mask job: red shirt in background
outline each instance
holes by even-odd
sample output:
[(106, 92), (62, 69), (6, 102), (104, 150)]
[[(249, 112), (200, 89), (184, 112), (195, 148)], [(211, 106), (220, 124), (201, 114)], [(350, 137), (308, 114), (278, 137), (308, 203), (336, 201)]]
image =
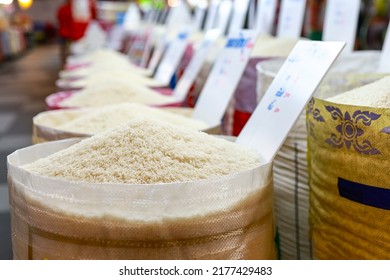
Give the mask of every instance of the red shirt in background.
[(90, 14), (91, 16), (89, 20), (85, 20), (81, 21), (74, 18), (72, 14), (72, 2), (75, 0), (70, 0), (61, 6), (58, 11), (57, 16), (59, 23), (59, 33), (61, 37), (75, 41), (80, 39), (83, 37), (87, 27), (90, 21), (96, 19), (96, 4), (94, 0), (89, 0)]
[(70, 1), (67, 1), (66, 3), (60, 6), (57, 13), (57, 17), (59, 24), (59, 34), (62, 38), (67, 39), (71, 39), (72, 37), (72, 23), (73, 25), (72, 19), (72, 15), (71, 10)]

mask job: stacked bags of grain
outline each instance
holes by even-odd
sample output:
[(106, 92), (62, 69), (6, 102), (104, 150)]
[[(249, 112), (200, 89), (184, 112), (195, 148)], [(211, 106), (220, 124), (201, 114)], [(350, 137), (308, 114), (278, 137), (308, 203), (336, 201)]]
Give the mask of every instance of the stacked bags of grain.
[(389, 170), (390, 162), (390, 77), (386, 77), (373, 83), (350, 91), (335, 97), (327, 99), (316, 98), (312, 101), (308, 116), (308, 123), (309, 131), (308, 135), (310, 200), (310, 221), (314, 258), (319, 259), (390, 259), (390, 234), (389, 230), (390, 220), (389, 212), (390, 208), (390, 174)]
[[(312, 259), (311, 243), (309, 236), (309, 190), (307, 164), (307, 140), (306, 115), (304, 111), (300, 116), (298, 120), (287, 137), (285, 142), (274, 160), (275, 211), (280, 243), (280, 254), (282, 259)], [(379, 63), (380, 54), (377, 52), (358, 52), (339, 58), (332, 67), (322, 83), (320, 85), (315, 94), (318, 97), (326, 98), (368, 83), (375, 81), (384, 76), (383, 74), (369, 74), (377, 71)], [(282, 63), (279, 59), (274, 61), (277, 63), (265, 62), (260, 63), (270, 67), (262, 67), (269, 72), (269, 83), (271, 83), (274, 76), (277, 72)], [(310, 106), (307, 110), (312, 110)]]
[(124, 125), (78, 142), (74, 139), (43, 143), (17, 151), (8, 157), (10, 197), (12, 221), (13, 252), (15, 259), (272, 259), (276, 257), (274, 242), (272, 179), (270, 164), (261, 164), (257, 152), (227, 141), (201, 132), (147, 119), (136, 119)]
[(173, 110), (169, 108), (162, 108), (158, 109), (143, 105), (134, 103), (122, 103), (122, 104), (90, 109), (72, 109), (43, 112), (33, 118), (33, 144), (44, 142), (58, 140), (76, 137), (87, 137), (104, 131), (127, 122), (138, 117), (147, 117), (195, 129), (204, 131), (208, 133), (218, 133), (218, 127), (211, 127), (202, 121), (191, 118), (192, 110), (189, 108), (177, 108)]

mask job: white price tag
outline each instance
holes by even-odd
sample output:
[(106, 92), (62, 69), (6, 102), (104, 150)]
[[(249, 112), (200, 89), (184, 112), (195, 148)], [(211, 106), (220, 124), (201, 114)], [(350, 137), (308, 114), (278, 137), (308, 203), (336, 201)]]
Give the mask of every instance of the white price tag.
[(214, 28), (217, 14), (219, 5), (220, 4), (220, 0), (212, 0), (209, 6), (205, 24), (205, 29), (206, 31), (210, 29)]
[(173, 97), (180, 102), (184, 100), (201, 69), (205, 61), (210, 50), (220, 35), (220, 31), (217, 29), (212, 29), (207, 31), (205, 37), (200, 46), (193, 57), (190, 62), (176, 86), (173, 93)]
[(130, 48), (128, 53), (130, 61), (135, 64), (140, 66), (141, 67), (145, 67), (147, 59), (151, 56), (150, 55), (152, 44), (152, 33), (153, 33), (150, 26), (146, 26), (146, 27), (140, 30), (136, 33), (136, 35), (135, 39)]
[(194, 31), (198, 31), (201, 30), (202, 25), (204, 17), (205, 17), (206, 9), (202, 7), (198, 6), (197, 5), (195, 12), (193, 24), (193, 29)]
[(280, 15), (277, 30), (277, 37), (282, 37), (299, 38), (301, 34), (303, 23), (305, 12), (306, 0), (282, 0)]
[(390, 71), (390, 22), (389, 25), (387, 29), (387, 31), (384, 43), (382, 50), (380, 65), (380, 66), (379, 70), (382, 72), (389, 73)]
[(189, 41), (189, 37), (190, 35), (188, 31), (182, 31), (177, 34), (175, 39), (170, 43), (166, 52), (159, 66), (158, 66), (156, 74), (154, 78), (155, 79), (163, 84), (168, 85), (182, 58), (184, 54)]
[(250, 0), (236, 0), (234, 1), (233, 10), (233, 14), (232, 19), (230, 23), (228, 34), (234, 34), (243, 28), (245, 22), (245, 18), (248, 11)]
[(165, 50), (168, 43), (167, 36), (168, 34), (166, 33), (162, 40), (159, 41), (153, 52), (152, 56), (148, 65), (148, 69), (150, 73), (154, 73), (163, 55)]
[(255, 28), (259, 33), (260, 34), (272, 34), (272, 30), (274, 25), (276, 11), (277, 5), (277, 0), (260, 0), (257, 7), (256, 28)]
[(251, 117), (237, 139), (237, 143), (257, 150), (265, 162), (272, 161), (293, 125), (317, 87), (345, 45), (344, 42), (299, 41), (294, 48), (279, 71)]
[(347, 1), (343, 0), (327, 0), (324, 22), (323, 33), (322, 41), (345, 41), (346, 45), (345, 52), (352, 52), (354, 48), (357, 29), (358, 20), (360, 5), (361, 0), (351, 0)]
[(232, 2), (229, 0), (223, 0), (220, 4), (218, 9), (216, 23), (216, 28), (220, 29), (223, 35), (224, 34), (225, 34), (232, 10)]
[(218, 57), (196, 104), (193, 116), (196, 119), (202, 120), (211, 126), (219, 125), (225, 112), (229, 102), (236, 88), (246, 66), (248, 61), (256, 39), (256, 31), (252, 30), (243, 30), (229, 37), (224, 48)]

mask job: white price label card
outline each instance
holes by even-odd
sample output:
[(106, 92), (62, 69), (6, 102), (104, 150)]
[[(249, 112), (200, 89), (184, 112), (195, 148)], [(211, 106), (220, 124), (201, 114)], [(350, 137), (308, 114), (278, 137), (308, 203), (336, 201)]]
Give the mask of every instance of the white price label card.
[(152, 40), (153, 42), (152, 34), (152, 30), (150, 26), (145, 26), (145, 27), (139, 30), (136, 34), (135, 39), (130, 48), (128, 54), (131, 62), (144, 68), (146, 65), (146, 61), (149, 59), (152, 46)]
[(245, 22), (245, 18), (247, 14), (249, 6), (250, 0), (234, 0), (233, 8), (233, 12), (232, 19), (230, 23), (228, 34), (234, 34), (243, 28)]
[(180, 102), (184, 100), (196, 78), (201, 70), (204, 63), (210, 50), (213, 46), (220, 35), (219, 29), (211, 29), (206, 32), (204, 39), (195, 53), (189, 64), (186, 68), (182, 76), (176, 86), (173, 93), (173, 97)]
[(148, 65), (148, 69), (150, 73), (154, 73), (163, 55), (167, 45), (168, 45), (168, 41), (167, 38), (168, 34), (166, 31), (166, 33), (162, 40), (159, 41), (153, 52), (152, 56)]
[(153, 9), (152, 9), (148, 11), (145, 18), (145, 22), (148, 23), (154, 23), (156, 19), (157, 14), (157, 10)]
[(158, 67), (156, 74), (154, 78), (155, 79), (163, 84), (168, 85), (174, 73), (179, 65), (182, 58), (188, 45), (190, 33), (187, 29), (186, 31), (182, 31), (178, 33), (175, 39), (170, 43), (166, 52), (163, 57), (161, 62)]
[(151, 26), (147, 26), (145, 29), (145, 34), (146, 38), (145, 49), (144, 49), (140, 65), (140, 67), (145, 68), (150, 57), (152, 49), (153, 41), (153, 31)]
[(257, 8), (256, 25), (255, 29), (260, 33), (258, 34), (272, 34), (272, 30), (274, 25), (275, 18), (277, 5), (277, 0), (259, 0)]
[(292, 127), (321, 81), (345, 45), (345, 42), (329, 42), (307, 41), (299, 41), (294, 48), (279, 71), (252, 115), (237, 139), (237, 143), (257, 150), (265, 162), (271, 162), (280, 148)]
[(206, 13), (206, 9), (204, 7), (198, 6), (197, 5), (195, 12), (195, 14), (193, 20), (193, 29), (194, 31), (198, 31), (201, 30), (203, 21)]
[(277, 29), (277, 37), (299, 38), (301, 34), (305, 12), (306, 0), (282, 0), (279, 21)]
[(220, 4), (218, 9), (216, 23), (216, 28), (218, 28), (221, 30), (222, 34), (225, 34), (229, 21), (231, 15), (232, 9), (232, 2), (229, 0), (223, 0)]
[(250, 0), (250, 2), (248, 10), (248, 29), (255, 29), (256, 21), (256, 4), (257, 0)]
[(217, 14), (219, 5), (220, 4), (220, 0), (212, 0), (209, 6), (205, 24), (205, 28), (204, 28), (206, 31), (210, 29), (214, 28)]
[(253, 30), (243, 30), (229, 37), (225, 46), (218, 57), (196, 104), (193, 116), (193, 118), (201, 120), (211, 126), (219, 125), (229, 103), (247, 64), (248, 61), (256, 40), (257, 32)]
[(387, 34), (386, 32), (385, 40), (383, 45), (379, 69), (379, 71), (386, 73), (390, 73), (390, 22), (389, 25), (387, 29)]
[(359, 14), (360, 4), (361, 0), (327, 0), (324, 21), (323, 34), (322, 41), (345, 41), (346, 43), (345, 52), (352, 52), (354, 48)]

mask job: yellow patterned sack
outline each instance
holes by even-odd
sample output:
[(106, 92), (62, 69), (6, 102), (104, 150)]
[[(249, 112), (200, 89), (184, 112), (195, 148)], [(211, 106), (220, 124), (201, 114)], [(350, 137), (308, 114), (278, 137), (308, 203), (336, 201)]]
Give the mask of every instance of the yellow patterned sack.
[(390, 109), (337, 104), (319, 99), (314, 99), (310, 102), (307, 116), (308, 132), (308, 143), (310, 198), (310, 221), (314, 258), (319, 259), (390, 259)]

